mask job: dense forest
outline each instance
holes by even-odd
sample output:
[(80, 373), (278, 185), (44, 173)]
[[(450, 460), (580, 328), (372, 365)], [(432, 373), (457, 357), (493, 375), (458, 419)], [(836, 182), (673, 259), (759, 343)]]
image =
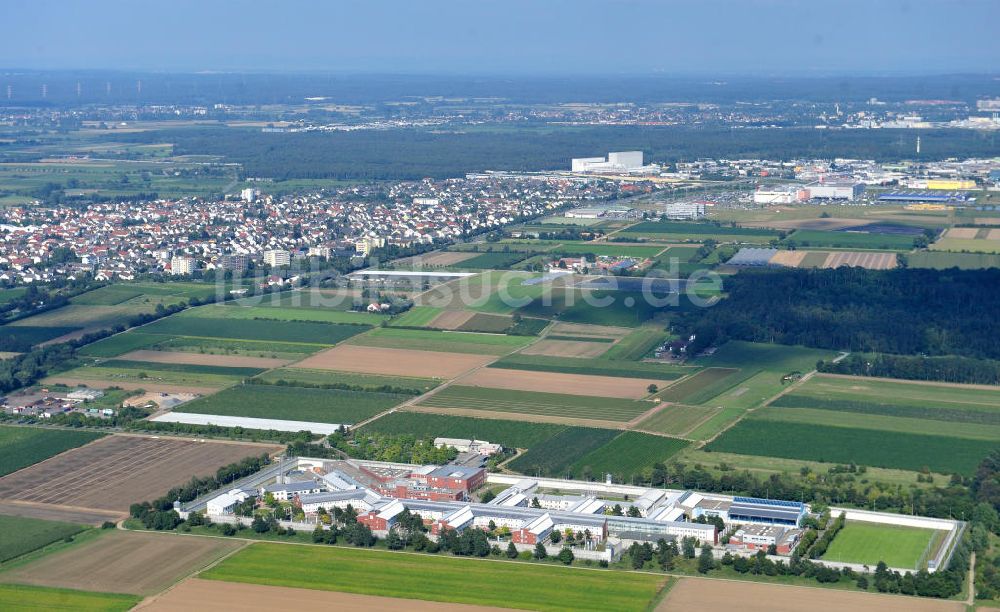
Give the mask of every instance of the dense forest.
[(940, 356), (934, 357), (891, 355), (882, 354), (874, 355), (863, 355), (855, 353), (838, 362), (820, 361), (817, 365), (818, 371), (827, 373), (884, 377), (917, 380), (941, 381), (959, 383), (985, 384), (1000, 385), (1000, 361), (952, 356)]
[[(244, 128), (187, 128), (113, 135), (114, 139), (145, 143), (173, 142), (175, 154), (222, 156), (226, 161), (242, 163), (245, 175), (279, 180), (295, 178), (373, 180), (377, 179), (396, 180), (454, 177), (483, 170), (535, 171), (569, 168), (571, 158), (622, 150), (644, 150), (647, 159), (662, 164), (701, 158), (768, 158), (772, 159), (845, 157), (884, 160), (907, 158), (913, 155), (917, 132), (910, 130), (821, 130), (802, 128), (760, 130), (714, 127), (522, 127), (462, 132), (435, 132), (413, 129), (319, 133), (268, 133)], [(991, 156), (997, 151), (997, 136), (970, 130), (921, 130), (922, 158)]]
[(872, 353), (931, 356), (953, 355), (981, 359), (1000, 359), (1000, 317), (995, 316), (1000, 297), (1000, 269), (976, 271), (908, 269), (874, 271), (857, 268), (841, 268), (833, 270), (785, 270), (747, 271), (726, 279), (728, 297), (713, 307), (688, 313), (682, 325), (697, 336), (695, 350), (729, 339), (804, 345), (821, 348)]

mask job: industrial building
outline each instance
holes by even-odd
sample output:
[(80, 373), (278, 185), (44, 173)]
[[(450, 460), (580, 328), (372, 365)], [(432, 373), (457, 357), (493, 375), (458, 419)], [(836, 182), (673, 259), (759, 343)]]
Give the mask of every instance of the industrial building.
[(880, 194), (876, 200), (880, 202), (897, 203), (929, 203), (959, 205), (975, 201), (975, 198), (964, 192), (947, 192), (947, 193), (923, 191), (894, 191)]
[(664, 216), (669, 219), (674, 220), (695, 220), (704, 217), (706, 213), (706, 204), (703, 202), (670, 202), (664, 205)]
[(790, 204), (808, 199), (808, 190), (795, 185), (773, 185), (769, 186), (761, 186), (753, 193), (753, 200), (755, 204), (772, 205)]
[(571, 163), (571, 171), (583, 173), (620, 173), (651, 172), (659, 169), (655, 166), (643, 166), (643, 151), (625, 151), (623, 152), (610, 152), (607, 157), (572, 158)]
[(864, 184), (851, 180), (832, 180), (812, 183), (806, 186), (808, 193), (808, 199), (815, 200), (833, 200), (856, 201), (861, 199), (865, 190)]

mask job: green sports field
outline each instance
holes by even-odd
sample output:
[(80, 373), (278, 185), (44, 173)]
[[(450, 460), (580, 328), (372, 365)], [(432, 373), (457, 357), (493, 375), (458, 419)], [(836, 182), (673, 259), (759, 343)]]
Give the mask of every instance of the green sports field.
[(201, 578), (238, 582), (348, 592), (401, 598), (542, 610), (644, 611), (666, 582), (666, 577), (645, 574), (581, 570), (557, 566), (351, 549), (335, 547), (291, 546), (276, 544), (253, 544), (201, 574)]
[(905, 569), (918, 569), (917, 564), (933, 556), (930, 550), (938, 532), (930, 529), (885, 525), (857, 522), (847, 522), (843, 529), (836, 535), (822, 559), (830, 561), (866, 564), (873, 568), (881, 560), (891, 567)]
[(59, 610), (89, 612), (113, 612), (129, 610), (143, 598), (137, 596), (29, 586), (8, 584), (0, 584), (0, 609), (12, 612), (25, 612), (41, 610)]

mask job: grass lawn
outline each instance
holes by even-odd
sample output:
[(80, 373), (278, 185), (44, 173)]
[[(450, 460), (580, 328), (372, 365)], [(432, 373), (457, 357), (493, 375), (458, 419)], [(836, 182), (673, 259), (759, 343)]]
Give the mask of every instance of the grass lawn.
[(917, 569), (917, 565), (932, 542), (936, 530), (909, 527), (880, 525), (848, 521), (840, 532), (836, 535), (822, 559), (832, 561), (866, 564), (873, 568), (882, 560), (890, 567), (905, 569)]
[(223, 390), (219, 393), (198, 399), (183, 406), (181, 412), (216, 415), (342, 424), (352, 424), (370, 417), (410, 398), (409, 395), (263, 385), (243, 385)]
[(0, 563), (4, 562), (27, 553), (38, 549), (87, 529), (85, 526), (67, 523), (12, 516), (0, 515)]
[(201, 574), (202, 578), (229, 581), (348, 592), (393, 597), (541, 610), (645, 610), (666, 581), (666, 577), (632, 573), (577, 570), (549, 565), (505, 562), (327, 547), (290, 546), (277, 544), (253, 544)]
[(78, 447), (103, 437), (104, 434), (84, 431), (54, 430), (28, 427), (0, 426), (0, 476), (8, 474), (73, 448)]
[(87, 612), (112, 612), (128, 610), (138, 604), (142, 597), (130, 595), (92, 592), (9, 584), (0, 584), (0, 608), (10, 612), (46, 610), (61, 610)]

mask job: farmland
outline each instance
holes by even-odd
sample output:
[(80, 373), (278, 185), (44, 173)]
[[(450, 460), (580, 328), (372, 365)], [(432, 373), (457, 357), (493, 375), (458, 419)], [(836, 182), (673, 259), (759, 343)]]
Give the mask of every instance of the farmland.
[(641, 473), (658, 462), (664, 462), (688, 445), (686, 441), (629, 431), (620, 434), (608, 443), (578, 459), (570, 468), (574, 475), (582, 475), (586, 468), (593, 475), (614, 474), (619, 482), (628, 482), (631, 475)]
[(572, 374), (483, 368), (460, 379), (460, 384), (469, 386), (537, 392), (578, 394), (594, 397), (641, 399), (649, 395), (648, 387), (659, 382), (650, 379)]
[(754, 418), (741, 421), (707, 446), (706, 450), (754, 455), (905, 469), (915, 471), (928, 467), (935, 472), (971, 475), (977, 465), (995, 446), (995, 442), (933, 435), (925, 435), (855, 428), (773, 421)]
[(115, 357), (134, 350), (150, 347), (170, 337), (133, 331), (129, 331), (105, 338), (80, 349), (79, 354), (97, 357)]
[(1000, 254), (974, 253), (956, 253), (940, 251), (918, 251), (907, 255), (908, 267), (923, 268), (946, 269), (950, 268), (969, 269), (1000, 268)]
[(555, 418), (568, 422), (579, 419), (620, 422), (629, 421), (653, 407), (648, 403), (623, 399), (595, 398), (578, 395), (493, 389), (452, 385), (421, 401), (419, 405), (438, 408), (475, 410), (500, 413), (534, 415)]
[(81, 532), (85, 527), (74, 524), (0, 515), (0, 563), (2, 563)]
[(47, 588), (15, 584), (0, 584), (0, 604), (6, 610), (15, 612), (44, 609), (49, 610), (70, 610), (82, 612), (123, 612), (132, 608), (141, 601), (141, 597), (114, 593), (101, 593), (78, 590)]
[(864, 564), (873, 567), (883, 560), (889, 567), (911, 569), (919, 569), (918, 564), (925, 555), (936, 535), (941, 536), (936, 530), (848, 521), (840, 532), (839, 531), (822, 558), (824, 560)]
[(636, 427), (641, 430), (663, 433), (678, 436), (686, 436), (696, 427), (716, 414), (720, 409), (715, 407), (693, 406), (675, 404), (666, 406), (659, 411), (638, 423)]
[(6, 475), (49, 458), (70, 449), (98, 440), (103, 434), (81, 431), (65, 431), (36, 428), (0, 426), (0, 476)]
[(62, 380), (85, 380), (104, 381), (110, 384), (120, 383), (178, 385), (206, 388), (229, 386), (247, 376), (261, 372), (261, 368), (230, 368), (222, 366), (159, 363), (119, 360), (112, 360), (78, 367), (45, 380), (57, 381)]
[(564, 358), (523, 354), (519, 353), (502, 358), (488, 366), (492, 368), (504, 368), (534, 371), (561, 372), (575, 374), (584, 374), (653, 379), (660, 381), (670, 381), (695, 371), (695, 368), (653, 363), (633, 363), (569, 357)]
[(295, 364), (297, 368), (343, 371), (350, 372), (430, 378), (452, 378), (471, 369), (484, 365), (493, 359), (493, 357), (462, 353), (443, 353), (431, 351), (346, 345), (342, 345), (317, 354)]
[(512, 265), (525, 258), (525, 254), (517, 252), (488, 252), (478, 254), (454, 264), (451, 267), (462, 269), (475, 270), (504, 269)]
[(202, 476), (214, 473), (216, 469), (250, 456), (259, 455), (279, 448), (273, 446), (166, 439), (127, 435), (110, 435), (86, 446), (63, 453), (48, 461), (30, 466), (0, 478), (0, 497), (7, 500), (66, 505), (124, 515), (131, 503), (160, 496), (172, 486), (184, 484), (194, 475)]
[(183, 411), (189, 413), (289, 420), (341, 424), (352, 424), (372, 416), (404, 401), (411, 396), (400, 394), (320, 389), (284, 386), (254, 385), (242, 385), (223, 390), (219, 393), (198, 399), (185, 405)]
[(513, 351), (527, 344), (531, 339), (527, 337), (489, 334), (461, 333), (427, 330), (390, 328), (377, 328), (368, 333), (352, 339), (350, 344), (362, 346), (476, 354), (477, 355), (502, 355)]
[(710, 367), (699, 371), (692, 376), (671, 385), (655, 396), (664, 401), (696, 404), (709, 400), (737, 382), (742, 374), (741, 370), (732, 368), (724, 368)]
[(7, 324), (0, 327), (0, 336), (11, 339), (15, 342), (22, 343), (26, 346), (33, 345), (48, 341), (73, 332), (79, 330), (81, 327), (73, 326), (60, 326), (56, 325), (50, 326), (36, 326)]
[[(591, 290), (552, 288), (549, 303), (540, 298), (535, 298), (528, 304), (519, 308), (518, 312), (524, 316), (547, 318), (557, 318), (563, 322), (628, 327), (636, 327), (652, 318), (657, 311), (640, 292)], [(595, 305), (607, 303), (602, 306)]]
[(905, 235), (866, 233), (860, 232), (809, 230), (801, 229), (794, 232), (782, 242), (787, 245), (793, 245), (799, 248), (838, 248), (884, 250), (899, 250), (904, 251), (912, 249), (914, 241), (912, 236)]
[(5, 573), (4, 580), (40, 586), (64, 588), (83, 588), (138, 595), (151, 595), (159, 592), (191, 573), (208, 565), (224, 555), (244, 546), (244, 542), (223, 540), (215, 538), (174, 537), (157, 534), (109, 530), (90, 540), (77, 546), (69, 547), (32, 561)]
[[(414, 599), (548, 610), (644, 610), (666, 581), (665, 577), (639, 574), (586, 571), (557, 567), (402, 554), (341, 548), (253, 544), (201, 574), (201, 578), (217, 580), (339, 591)], [(476, 589), (465, 588), (475, 583)]]
[(766, 243), (770, 240), (778, 238), (778, 232), (767, 229), (728, 227), (705, 223), (689, 223), (665, 221), (647, 221), (629, 227), (618, 234), (620, 236), (628, 236), (643, 237), (649, 239), (657, 239), (683, 241), (701, 241), (712, 239), (721, 242), (737, 242)]
[(322, 344), (335, 344), (362, 332), (370, 327), (362, 325), (352, 325), (299, 321), (268, 321), (194, 316), (173, 316), (150, 323), (142, 328), (144, 333), (213, 338)]
[(382, 315), (363, 312), (345, 311), (332, 309), (259, 306), (249, 306), (236, 303), (230, 303), (225, 305), (212, 305), (185, 311), (177, 316), (181, 318), (193, 317), (200, 318), (213, 318), (247, 320), (289, 321), (332, 323), (339, 324), (377, 325), (387, 318)]
[(352, 387), (359, 387), (367, 391), (377, 391), (387, 387), (409, 390), (415, 393), (423, 393), (437, 386), (440, 382), (431, 378), (424, 378), (341, 372), (325, 370), (314, 370), (290, 367), (267, 372), (255, 378), (267, 384), (283, 384), (281, 381), (291, 386), (299, 386), (346, 385)]
[(568, 427), (550, 438), (544, 443), (528, 450), (529, 451), (507, 464), (509, 468), (530, 476), (543, 476), (564, 477), (574, 475), (574, 465), (589, 454), (607, 445), (621, 433), (615, 430), (580, 427)]
[(362, 430), (393, 434), (410, 434), (420, 438), (450, 437), (457, 438), (482, 439), (498, 443), (510, 448), (529, 448), (545, 441), (567, 428), (558, 424), (537, 423), (527, 424), (515, 421), (405, 412), (395, 412), (364, 425)]

